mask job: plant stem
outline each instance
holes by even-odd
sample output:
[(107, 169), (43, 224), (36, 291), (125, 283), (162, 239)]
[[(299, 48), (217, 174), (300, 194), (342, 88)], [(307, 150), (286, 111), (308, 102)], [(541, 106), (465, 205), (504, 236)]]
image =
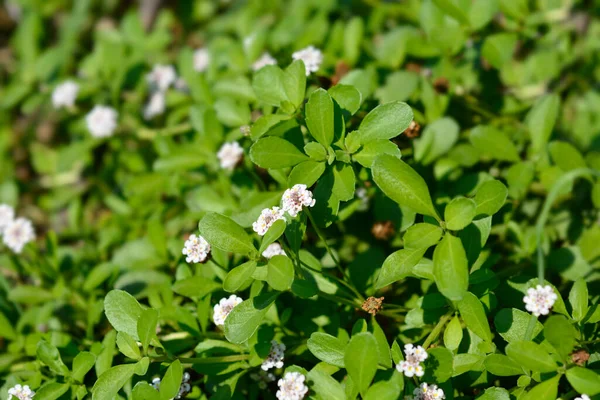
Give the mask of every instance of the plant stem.
[(323, 242), (328, 252), (335, 263), (339, 271), (342, 275), (342, 276), (346, 276), (342, 268), (340, 263), (329, 246), (323, 234), (320, 229), (315, 222), (313, 217), (312, 214), (308, 208), (306, 208), (306, 212), (310, 221), (313, 226), (313, 228), (322, 242)]
[(194, 358), (188, 358), (178, 357), (181, 363), (188, 364), (209, 364), (226, 363), (231, 362), (248, 360), (250, 356), (247, 354), (243, 354), (239, 355), (234, 355), (214, 357)]
[(434, 340), (436, 340), (445, 324), (450, 318), (453, 315), (454, 311), (450, 311), (442, 317), (436, 325), (428, 336), (423, 344), (423, 348), (427, 349)]

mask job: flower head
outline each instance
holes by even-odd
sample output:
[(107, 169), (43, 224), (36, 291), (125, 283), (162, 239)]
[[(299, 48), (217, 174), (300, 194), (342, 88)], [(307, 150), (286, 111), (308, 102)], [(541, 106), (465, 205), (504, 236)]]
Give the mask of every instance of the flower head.
[(258, 382), (258, 387), (263, 390), (267, 389), (267, 384), (276, 380), (275, 374), (261, 370), (257, 373), (254, 373), (250, 374), (250, 378), (255, 381)]
[(579, 397), (575, 397), (574, 400), (590, 400), (590, 397), (586, 394), (581, 394), (581, 396)]
[(13, 399), (13, 396), (15, 399), (22, 400), (31, 400), (33, 397), (35, 393), (30, 389), (28, 385), (23, 386), (19, 384), (18, 384), (8, 390), (9, 398), (9, 400)]
[(358, 208), (358, 210), (363, 211), (367, 210), (369, 206), (369, 199), (368, 194), (366, 188), (362, 187), (360, 187), (356, 189), (355, 193), (356, 197), (360, 200), (360, 204)]
[(549, 314), (550, 310), (558, 297), (551, 286), (547, 285), (545, 286), (538, 285), (534, 288), (529, 288), (527, 291), (527, 295), (522, 299), (525, 303), (525, 308), (536, 316), (545, 315)]
[(223, 326), (227, 317), (233, 309), (236, 306), (243, 302), (241, 298), (235, 295), (232, 295), (228, 298), (222, 298), (219, 303), (214, 306), (213, 311), (214, 311), (213, 316), (214, 323), (219, 326)]
[(151, 88), (155, 90), (162, 91), (166, 90), (176, 82), (177, 76), (174, 67), (170, 65), (164, 65), (156, 64), (150, 73), (146, 75), (146, 79)]
[(414, 400), (441, 400), (445, 399), (445, 396), (443, 390), (439, 388), (435, 384), (429, 385), (426, 383), (422, 383), (420, 387), (416, 388), (413, 393), (414, 395)]
[(305, 383), (305, 376), (298, 372), (287, 372), (282, 379), (281, 378), (278, 382), (279, 389), (276, 394), (277, 399), (282, 400), (302, 400), (308, 391), (308, 388)]
[(9, 225), (13, 222), (15, 214), (14, 209), (10, 206), (6, 204), (0, 204), (0, 234), (2, 234), (8, 225)]
[(316, 72), (320, 67), (323, 60), (323, 55), (321, 51), (313, 46), (309, 46), (301, 50), (297, 51), (292, 54), (292, 58), (295, 60), (301, 60), (304, 62), (306, 71), (306, 76), (309, 76), (312, 72)]
[(263, 251), (262, 256), (268, 259), (269, 259), (277, 255), (281, 255), (285, 256), (287, 255), (280, 244), (276, 242), (272, 243)]
[(306, 185), (302, 184), (295, 184), (291, 189), (287, 189), (284, 193), (282, 197), (282, 209), (287, 212), (291, 217), (296, 217), (299, 212), (301, 212), (303, 207), (313, 207), (315, 203), (315, 199), (313, 199), (311, 191), (307, 189)]
[(252, 70), (257, 71), (264, 67), (268, 65), (276, 65), (277, 63), (275, 59), (267, 52), (264, 52), (252, 65)]
[(73, 107), (79, 90), (79, 85), (73, 81), (68, 80), (55, 87), (52, 93), (52, 103), (54, 108), (69, 107)]
[(17, 218), (7, 225), (3, 233), (3, 238), (4, 244), (16, 253), (20, 253), (25, 245), (35, 239), (35, 233), (31, 221), (25, 218)]
[(257, 220), (252, 224), (253, 230), (261, 236), (265, 235), (269, 228), (278, 220), (285, 220), (284, 215), (284, 211), (278, 207), (274, 207), (270, 209), (269, 208), (263, 209), (260, 215)]
[(152, 94), (144, 110), (144, 119), (149, 120), (156, 116), (164, 113), (165, 109), (165, 95), (162, 91), (157, 91)]
[(93, 137), (100, 138), (111, 136), (116, 128), (117, 124), (118, 113), (111, 107), (101, 105), (97, 105), (85, 116), (87, 127)]
[(193, 234), (192, 233), (186, 241), (182, 250), (182, 254), (186, 256), (186, 262), (191, 263), (202, 263), (206, 261), (211, 249), (210, 245), (202, 236)]
[(427, 359), (428, 355), (425, 349), (421, 346), (416, 346), (416, 347), (412, 344), (407, 344), (404, 346), (405, 360), (396, 365), (396, 369), (400, 372), (402, 372), (405, 376), (410, 377), (416, 376), (420, 377), (424, 375), (424, 370), (420, 363), (424, 362)]
[(263, 362), (261, 366), (261, 370), (267, 371), (272, 368), (282, 368), (284, 364), (283, 362), (284, 358), (284, 354), (286, 347), (284, 343), (279, 343), (275, 340), (271, 340), (271, 347), (270, 352), (267, 358)]
[(218, 160), (219, 158), (221, 168), (229, 170), (233, 170), (240, 161), (243, 154), (243, 150), (241, 146), (236, 142), (229, 142), (223, 144), (217, 154)]
[(204, 72), (208, 67), (210, 63), (210, 54), (207, 48), (200, 48), (195, 51), (193, 55), (193, 63), (194, 69), (198, 72)]

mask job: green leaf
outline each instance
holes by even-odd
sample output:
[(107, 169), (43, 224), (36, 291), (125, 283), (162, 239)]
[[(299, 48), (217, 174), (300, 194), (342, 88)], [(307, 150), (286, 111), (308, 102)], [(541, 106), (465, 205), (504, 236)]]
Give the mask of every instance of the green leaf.
[(510, 395), (508, 391), (506, 389), (498, 387), (491, 387), (487, 389), (486, 389), (484, 393), (479, 397), (476, 399), (481, 400), (510, 400)]
[(508, 190), (504, 184), (497, 180), (491, 180), (483, 183), (477, 190), (474, 200), (477, 205), (476, 211), (476, 215), (480, 215), (482, 214), (490, 216), (498, 212), (505, 203), (508, 194)]
[(493, 18), (497, 13), (499, 7), (498, 0), (474, 0), (471, 5), (469, 16), (470, 24), (473, 30), (477, 30), (481, 29), (487, 25)]
[(253, 274), (256, 269), (257, 263), (251, 260), (236, 267), (229, 271), (223, 282), (223, 289), (228, 292), (233, 293), (237, 291), (251, 278)]
[[(469, 25), (469, 19), (468, 15), (470, 3), (458, 0), (435, 0), (432, 2), (448, 15), (455, 19), (462, 24)], [(466, 3), (467, 7), (463, 7)]]
[(314, 160), (322, 162), (327, 160), (328, 156), (327, 149), (320, 144), (316, 142), (309, 142), (304, 146), (304, 150), (307, 155)]
[(118, 348), (121, 353), (128, 357), (136, 360), (140, 360), (141, 356), (139, 348), (135, 340), (130, 336), (123, 332), (118, 332), (117, 337), (116, 343)]
[(118, 392), (133, 375), (136, 369), (136, 364), (123, 364), (111, 368), (104, 372), (97, 380), (92, 389), (92, 400), (112, 400), (116, 397)]
[(524, 372), (523, 368), (518, 364), (505, 355), (499, 354), (490, 354), (485, 358), (484, 365), (486, 370), (495, 375), (500, 376), (514, 376), (523, 374)]
[(221, 288), (221, 285), (217, 282), (209, 280), (202, 276), (198, 275), (191, 276), (193, 277), (180, 280), (173, 284), (172, 289), (175, 293), (192, 298), (199, 298), (204, 296)]
[(304, 63), (300, 60), (295, 60), (286, 68), (283, 74), (283, 86), (287, 98), (293, 106), (297, 109), (303, 102), (306, 89), (306, 76)]
[(158, 391), (148, 383), (143, 381), (139, 381), (134, 387), (132, 393), (132, 400), (160, 400), (160, 396)]
[(55, 400), (59, 398), (69, 390), (70, 384), (66, 383), (49, 382), (44, 385), (38, 389), (35, 393), (35, 398), (36, 400), (40, 399), (45, 400)]
[(572, 352), (577, 342), (576, 338), (578, 334), (577, 330), (565, 316), (561, 315), (552, 315), (544, 322), (544, 336), (549, 343), (555, 348), (563, 360), (566, 360)]
[(69, 375), (69, 370), (63, 362), (61, 358), (60, 354), (57, 348), (53, 345), (43, 340), (42, 340), (37, 343), (36, 354), (37, 358), (44, 364), (53, 372), (59, 375), (65, 376)]
[(460, 301), (467, 292), (469, 275), (467, 258), (465, 251), (459, 238), (449, 235), (445, 235), (441, 242), (436, 246), (433, 256), (433, 272), (438, 289), (444, 296), (453, 301)]
[(562, 141), (552, 141), (548, 147), (553, 162), (564, 171), (569, 171), (580, 168), (586, 168), (587, 165), (581, 153), (570, 143)]
[(283, 234), (287, 225), (285, 220), (276, 220), (272, 225), (267, 231), (263, 237), (260, 248), (259, 249), (259, 253), (262, 253), (271, 244), (280, 238)]
[(308, 380), (312, 381), (311, 388), (315, 393), (315, 398), (323, 400), (345, 400), (346, 398), (344, 390), (341, 385), (336, 380), (319, 369), (313, 368), (307, 375)]
[(355, 183), (356, 179), (352, 165), (343, 163), (335, 163), (332, 169), (334, 179), (332, 191), (335, 196), (341, 201), (346, 201), (350, 200), (354, 197)]
[(373, 179), (382, 191), (391, 199), (402, 206), (405, 206), (418, 213), (431, 216), (439, 220), (439, 217), (432, 202), (427, 185), (422, 177), (407, 164), (401, 160), (393, 156), (384, 154), (375, 158), (372, 167)]
[(572, 309), (572, 316), (574, 320), (578, 322), (582, 320), (586, 315), (588, 311), (588, 300), (589, 298), (587, 285), (584, 279), (580, 277), (574, 284), (569, 294), (569, 301), (571, 305)]
[[(254, 74), (252, 84), (255, 93), (259, 101), (269, 105), (279, 107), (282, 101), (286, 101), (288, 99), (285, 86), (284, 88), (284, 72), (278, 67), (273, 65), (269, 65), (262, 68)], [(287, 83), (290, 85), (291, 81)]]
[(475, 201), (464, 197), (459, 197), (452, 200), (446, 207), (444, 214), (444, 218), (446, 223), (446, 227), (451, 230), (461, 230), (471, 223), (476, 214), (476, 205)]
[(370, 324), (370, 330), (375, 338), (377, 342), (378, 351), (379, 357), (379, 365), (383, 366), (387, 368), (391, 368), (392, 366), (391, 351), (385, 334), (375, 318), (376, 317), (372, 317)]
[(519, 38), (516, 33), (505, 33), (503, 32), (487, 36), (481, 49), (481, 55), (486, 60), (496, 69), (502, 69), (507, 63), (511, 61)]
[(453, 353), (448, 349), (441, 347), (438, 347), (428, 350), (428, 357), (425, 363), (424, 370), (425, 368), (425, 374), (422, 379), (423, 382), (435, 382), (439, 384), (449, 380), (453, 375), (454, 370)]
[(159, 389), (160, 395), (161, 400), (168, 400), (172, 399), (176, 397), (179, 391), (182, 382), (183, 374), (183, 369), (179, 360), (175, 360), (175, 361), (171, 363), (164, 376), (161, 380)]
[(341, 368), (345, 368), (344, 359), (346, 344), (339, 339), (326, 333), (318, 332), (313, 332), (307, 342), (307, 345), (312, 354), (320, 360), (330, 364)]
[(264, 293), (253, 298), (246, 300), (234, 308), (225, 320), (225, 325), (224, 329), (226, 338), (231, 342), (237, 344), (243, 343), (251, 337), (258, 328), (264, 317), (276, 299), (279, 293)]
[(458, 303), (458, 308), (462, 318), (464, 321), (466, 326), (474, 333), (482, 339), (491, 343), (492, 336), (489, 324), (482, 304), (476, 296), (470, 292), (467, 292), (462, 299)]
[(537, 385), (528, 392), (521, 398), (524, 400), (554, 400), (557, 398), (559, 379), (560, 381), (560, 375), (559, 375), (552, 378), (542, 382)]
[(280, 291), (284, 291), (289, 289), (294, 279), (294, 267), (290, 258), (283, 255), (277, 255), (269, 259), (267, 266), (267, 283), (274, 289)]
[(506, 355), (520, 365), (535, 372), (552, 372), (557, 370), (558, 368), (554, 360), (542, 346), (534, 342), (521, 340), (509, 343), (506, 347)]
[(589, 396), (594, 396), (600, 392), (600, 375), (589, 369), (576, 366), (565, 371), (567, 379), (571, 385), (577, 392), (586, 394)]
[(199, 224), (199, 232), (211, 245), (223, 251), (241, 254), (255, 254), (256, 250), (254, 246), (251, 238), (242, 227), (229, 218), (220, 214), (214, 213), (208, 213), (202, 219)]
[(408, 276), (412, 273), (412, 269), (421, 259), (427, 249), (425, 246), (420, 248), (407, 248), (396, 251), (387, 257), (383, 264), (376, 281), (375, 285), (375, 289), (380, 289)]
[(479, 125), (471, 130), (470, 139), (471, 144), (481, 152), (494, 159), (506, 161), (519, 161), (519, 155), (515, 146), (509, 138), (502, 132), (491, 126), (487, 126)]
[(445, 347), (451, 350), (455, 350), (459, 347), (461, 340), (462, 342), (463, 334), (462, 327), (459, 319), (455, 315), (450, 321), (446, 327), (444, 332), (443, 339)]
[(525, 122), (528, 128), (531, 137), (532, 147), (532, 153), (535, 154), (545, 149), (550, 137), (558, 116), (560, 107), (560, 97), (556, 94), (549, 94), (540, 98), (526, 116)]
[(357, 385), (359, 392), (364, 395), (366, 392), (377, 370), (378, 362), (378, 356), (377, 343), (373, 335), (368, 332), (362, 332), (353, 336), (347, 346), (345, 351), (344, 360), (345, 367), (354, 384)]
[(425, 165), (429, 165), (440, 157), (446, 154), (454, 145), (458, 139), (459, 133), (459, 126), (452, 118), (444, 117), (433, 122), (426, 126), (420, 138), (414, 141), (415, 160)]
[(82, 351), (73, 359), (72, 369), (72, 373), (71, 375), (73, 380), (79, 382), (83, 382), (85, 376), (94, 365), (96, 361), (96, 356), (90, 352)]
[(356, 153), (352, 156), (353, 160), (359, 163), (366, 168), (371, 168), (376, 157), (382, 154), (387, 154), (401, 159), (401, 154), (400, 150), (396, 144), (388, 140), (375, 140), (366, 144)]
[(309, 132), (315, 140), (325, 147), (327, 147), (332, 143), (334, 136), (334, 109), (333, 102), (326, 90), (319, 88), (311, 94), (305, 108), (306, 122)]
[(292, 170), (288, 178), (287, 184), (291, 187), (296, 184), (304, 184), (308, 187), (312, 186), (322, 175), (325, 171), (327, 163), (313, 160), (307, 160), (296, 165)]
[(151, 341), (156, 335), (156, 329), (158, 321), (158, 311), (152, 308), (148, 308), (142, 312), (138, 320), (137, 327), (138, 337), (142, 344), (144, 352), (146, 352)]
[[(494, 324), (499, 334), (508, 342), (510, 342), (522, 340), (527, 330), (529, 322), (531, 318), (531, 314), (514, 308), (512, 309), (502, 309), (495, 315)], [(537, 321), (534, 328), (532, 337), (536, 337), (543, 329), (542, 324), (538, 321)]]
[(413, 120), (413, 113), (411, 108), (406, 103), (395, 101), (378, 106), (368, 113), (362, 121), (359, 127), (358, 134), (360, 143), (365, 144), (375, 140), (384, 140), (393, 138), (405, 131)]
[(273, 136), (268, 136), (260, 139), (250, 148), (250, 158), (255, 164), (263, 168), (270, 168), (277, 169), (281, 168), (292, 167), (304, 161), (308, 160), (308, 157), (299, 150), (295, 145), (288, 141), (279, 137)]
[(360, 107), (362, 100), (362, 95), (354, 86), (341, 84), (337, 84), (329, 89), (328, 90), (329, 95), (338, 103), (340, 107), (343, 111), (348, 117), (356, 113)]
[(368, 390), (363, 399), (366, 400), (396, 400), (401, 389), (395, 381), (390, 380), (388, 381), (380, 381), (373, 384)]
[(427, 223), (418, 223), (411, 226), (406, 232), (403, 238), (405, 248), (410, 249), (428, 248), (436, 244), (442, 237), (443, 231), (441, 227)]

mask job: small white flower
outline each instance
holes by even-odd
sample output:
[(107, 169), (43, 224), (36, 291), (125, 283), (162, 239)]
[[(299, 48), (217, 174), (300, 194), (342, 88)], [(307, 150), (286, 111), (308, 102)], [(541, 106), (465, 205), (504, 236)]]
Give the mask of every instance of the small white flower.
[(154, 389), (159, 390), (160, 388), (161, 379), (160, 377), (156, 377), (152, 379), (151, 385)]
[(586, 394), (581, 394), (581, 396), (579, 397), (574, 398), (574, 400), (590, 400), (590, 397)]
[(414, 400), (440, 400), (445, 399), (445, 395), (442, 389), (438, 388), (436, 384), (429, 385), (426, 383), (422, 383), (420, 387), (416, 388), (413, 393), (414, 395)]
[(255, 39), (255, 34), (253, 34), (248, 36), (243, 39), (243, 47), (247, 52), (252, 45)]
[(363, 211), (367, 210), (369, 206), (369, 199), (366, 188), (362, 187), (360, 187), (356, 189), (355, 194), (356, 196), (361, 202), (358, 208), (358, 210)]
[(530, 288), (527, 290), (527, 294), (523, 299), (526, 309), (537, 317), (549, 314), (550, 310), (554, 304), (558, 297), (551, 286), (547, 285), (543, 287), (537, 284), (536, 288)]
[(96, 105), (86, 116), (87, 127), (93, 137), (100, 138), (111, 136), (114, 132), (117, 126), (118, 113), (113, 108), (101, 105)]
[(242, 147), (236, 142), (229, 142), (223, 144), (217, 154), (218, 160), (219, 158), (221, 168), (229, 170), (233, 170), (240, 161), (244, 153)]
[(254, 373), (250, 374), (250, 378), (258, 383), (259, 388), (263, 390), (267, 388), (268, 383), (273, 382), (276, 380), (275, 374), (261, 370), (257, 373)]
[(213, 311), (213, 319), (215, 324), (219, 326), (223, 326), (227, 317), (233, 309), (236, 306), (243, 302), (241, 298), (235, 295), (232, 295), (228, 298), (222, 298), (219, 303), (214, 306)]
[(156, 116), (164, 113), (165, 109), (165, 97), (164, 92), (158, 91), (153, 93), (150, 97), (149, 101), (144, 110), (144, 119), (149, 120)]
[(252, 65), (252, 70), (257, 71), (264, 67), (268, 65), (275, 65), (278, 63), (277, 62), (268, 52), (264, 52)]
[(177, 76), (174, 67), (170, 65), (164, 65), (156, 64), (150, 73), (146, 75), (146, 80), (153, 90), (164, 91), (168, 89), (172, 85), (176, 82)]
[(265, 235), (269, 228), (278, 220), (285, 220), (284, 215), (284, 211), (278, 207), (274, 207), (270, 209), (263, 209), (260, 215), (257, 220), (252, 224), (253, 230), (261, 236)]
[(32, 222), (25, 218), (17, 218), (10, 223), (4, 230), (3, 238), (4, 244), (16, 253), (20, 253), (25, 245), (35, 239), (35, 234)]
[(69, 108), (73, 107), (79, 90), (79, 85), (73, 81), (68, 80), (55, 87), (52, 93), (52, 101), (54, 108), (68, 107)]
[(197, 72), (204, 72), (208, 67), (210, 63), (210, 54), (207, 48), (200, 48), (195, 51), (193, 56), (193, 60), (194, 68)]
[(312, 73), (318, 71), (323, 60), (323, 55), (321, 51), (313, 46), (309, 46), (292, 54), (292, 58), (295, 60), (301, 60), (304, 62), (306, 71), (306, 76), (308, 76)]
[(271, 347), (270, 352), (267, 358), (263, 362), (261, 366), (261, 370), (267, 371), (272, 368), (282, 368), (284, 364), (283, 362), (284, 358), (284, 353), (286, 349), (286, 345), (282, 343), (280, 344), (275, 340), (271, 340)]
[(287, 372), (282, 379), (279, 379), (278, 383), (279, 389), (276, 394), (276, 397), (280, 400), (302, 400), (308, 391), (308, 388), (305, 383), (305, 376), (298, 372)]
[(6, 204), (0, 204), (0, 236), (4, 231), (4, 229), (13, 222), (15, 214), (14, 209), (10, 206)]
[(403, 374), (408, 377), (416, 376), (420, 377), (424, 375), (424, 370), (420, 363), (424, 362), (427, 359), (428, 355), (425, 349), (421, 346), (416, 346), (416, 347), (412, 344), (407, 344), (404, 346), (405, 360), (396, 365), (396, 369)]
[(268, 259), (269, 259), (277, 255), (281, 255), (285, 256), (287, 255), (280, 244), (276, 242), (271, 244), (263, 251), (262, 256)]
[(28, 385), (23, 386), (19, 384), (18, 384), (8, 390), (9, 398), (8, 397), (9, 400), (13, 399), (13, 397), (19, 400), (31, 400), (33, 397), (35, 393), (30, 389)]
[(189, 91), (189, 86), (188, 86), (186, 81), (182, 78), (180, 77), (175, 81), (174, 85), (175, 89), (179, 90), (180, 91), (185, 92)]
[(295, 184), (291, 189), (287, 189), (284, 193), (282, 197), (282, 209), (287, 212), (291, 217), (296, 217), (299, 212), (301, 212), (303, 207), (313, 207), (315, 203), (315, 199), (313, 199), (311, 191), (307, 189), (306, 185), (302, 184)]
[(203, 237), (199, 235), (191, 234), (186, 241), (182, 250), (182, 254), (186, 256), (186, 262), (191, 263), (202, 263), (206, 261), (211, 249), (210, 245)]

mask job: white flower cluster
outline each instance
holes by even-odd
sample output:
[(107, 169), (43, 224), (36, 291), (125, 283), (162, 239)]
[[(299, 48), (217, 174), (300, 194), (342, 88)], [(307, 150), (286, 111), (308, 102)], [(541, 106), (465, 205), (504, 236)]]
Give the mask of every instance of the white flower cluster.
[(264, 391), (267, 387), (268, 383), (273, 382), (276, 380), (275, 374), (261, 370), (257, 373), (254, 373), (250, 374), (250, 378), (256, 382), (258, 382), (258, 387)]
[(11, 206), (4, 204), (0, 204), (0, 235), (2, 236), (4, 244), (14, 252), (20, 254), (25, 245), (35, 239), (35, 232), (31, 221), (22, 217), (15, 219), (15, 214), (14, 210)]
[(193, 234), (192, 233), (186, 241), (182, 250), (182, 254), (186, 256), (186, 262), (191, 263), (202, 263), (206, 261), (211, 249), (210, 245), (202, 236)]
[(590, 400), (590, 397), (586, 394), (581, 394), (581, 396), (579, 397), (575, 397), (574, 400)]
[(277, 399), (282, 400), (302, 400), (308, 391), (308, 388), (305, 383), (305, 376), (298, 372), (287, 372), (282, 379), (281, 378), (278, 382), (279, 389), (276, 394)]
[(420, 387), (416, 388), (413, 393), (414, 395), (414, 400), (441, 400), (445, 399), (445, 395), (442, 389), (438, 388), (437, 385), (432, 384), (431, 386), (426, 383), (422, 383)]
[[(191, 377), (189, 373), (185, 371), (182, 378), (182, 382), (180, 386), (179, 391), (175, 399), (180, 399), (190, 392), (191, 392), (191, 387), (190, 383)], [(159, 390), (160, 388), (161, 378), (157, 377), (152, 380), (151, 385), (154, 389)]]
[(420, 377), (424, 375), (424, 370), (420, 363), (424, 362), (427, 359), (428, 355), (425, 349), (420, 345), (415, 347), (413, 344), (407, 344), (404, 346), (405, 360), (396, 365), (396, 369), (403, 374), (408, 377), (416, 376)]
[(227, 317), (236, 306), (243, 302), (241, 298), (235, 295), (232, 295), (228, 298), (222, 298), (219, 303), (214, 306), (213, 311), (213, 317), (214, 323), (218, 326), (223, 326)]
[(301, 50), (297, 51), (292, 54), (292, 58), (295, 60), (302, 60), (304, 63), (306, 71), (306, 76), (308, 76), (312, 73), (318, 71), (323, 60), (323, 55), (321, 51), (313, 46), (309, 46)]
[(195, 51), (193, 55), (193, 66), (195, 71), (199, 72), (203, 72), (207, 69), (210, 64), (210, 54), (207, 48), (200, 48)]
[(360, 200), (360, 204), (358, 208), (358, 210), (363, 211), (367, 210), (369, 206), (369, 199), (368, 194), (366, 188), (362, 187), (360, 187), (356, 189), (355, 193), (356, 197)]
[(223, 144), (217, 154), (220, 164), (221, 168), (232, 171), (240, 161), (243, 155), (243, 150), (241, 146), (236, 142), (229, 142)]
[(8, 400), (14, 399), (13, 398), (13, 397), (19, 400), (31, 400), (35, 394), (35, 392), (30, 389), (28, 385), (23, 386), (19, 384), (18, 384), (8, 390), (9, 397)]
[(292, 217), (296, 217), (298, 213), (302, 211), (303, 207), (313, 207), (316, 201), (313, 197), (312, 192), (308, 190), (306, 185), (302, 184), (295, 184), (292, 188), (285, 191), (282, 197), (282, 209)]
[(264, 236), (271, 226), (278, 220), (285, 220), (284, 215), (284, 211), (278, 207), (274, 207), (270, 209), (263, 209), (260, 215), (257, 220), (252, 224), (253, 230), (261, 236)]
[(558, 297), (551, 286), (547, 285), (545, 286), (537, 285), (536, 288), (530, 288), (527, 290), (527, 294), (523, 299), (526, 309), (538, 317), (541, 315), (547, 315), (554, 304)]
[(56, 86), (52, 94), (52, 103), (54, 108), (58, 109), (64, 107), (69, 108), (73, 107), (79, 90), (79, 86), (75, 81), (68, 80)]
[(284, 364), (283, 362), (284, 358), (284, 354), (286, 347), (284, 343), (279, 343), (275, 340), (271, 340), (271, 347), (270, 352), (267, 358), (263, 362), (261, 366), (261, 370), (267, 371), (272, 368), (282, 368)]
[(264, 52), (252, 65), (252, 70), (257, 71), (264, 67), (268, 65), (275, 65), (278, 63), (277, 62), (268, 52)]
[(271, 244), (263, 251), (262, 256), (268, 259), (269, 259), (277, 255), (281, 255), (285, 256), (287, 255), (280, 244), (276, 242)]
[(117, 126), (117, 122), (118, 114), (116, 110), (110, 107), (101, 105), (97, 105), (85, 116), (87, 127), (92, 136), (98, 138), (103, 138), (112, 136)]
[(144, 110), (144, 118), (147, 120), (151, 119), (156, 116), (164, 113), (166, 104), (165, 93), (170, 86), (175, 85), (178, 79), (174, 67), (170, 65), (162, 65), (158, 64), (153, 67), (151, 72), (147, 74), (146, 79), (152, 92), (149, 100)]

